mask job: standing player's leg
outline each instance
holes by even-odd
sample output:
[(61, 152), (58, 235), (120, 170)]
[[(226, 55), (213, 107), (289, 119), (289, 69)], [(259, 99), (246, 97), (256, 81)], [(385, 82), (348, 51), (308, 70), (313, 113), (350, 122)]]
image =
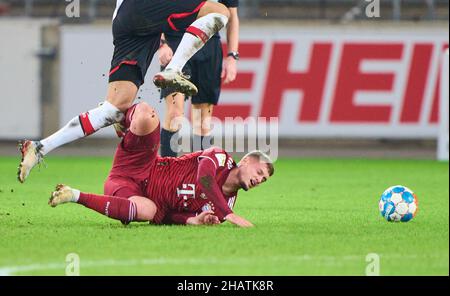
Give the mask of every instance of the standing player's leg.
[[(179, 135), (178, 133), (181, 128), (184, 117), (184, 109), (186, 97), (183, 93), (175, 92), (173, 88), (166, 88), (161, 90), (161, 98), (165, 100), (165, 116), (161, 130), (161, 150), (160, 155), (163, 157), (177, 157), (179, 150)], [(159, 51), (160, 59), (160, 63), (163, 71), (173, 56), (173, 52), (177, 50), (178, 46), (182, 38), (182, 33), (168, 33), (164, 35), (165, 44)], [(183, 67), (183, 73), (190, 76), (190, 80), (193, 84), (197, 84), (194, 76), (192, 70), (196, 58), (195, 56)]]
[(192, 103), (192, 113), (191, 118), (193, 126), (193, 151), (204, 150), (209, 148), (212, 146), (211, 125), (211, 121), (214, 105), (210, 103), (202, 103), (196, 104)]
[(91, 135), (100, 129), (121, 121), (123, 118), (123, 112), (130, 107), (136, 96), (138, 89), (136, 85), (129, 81), (116, 81), (109, 83), (106, 101), (98, 107), (77, 116), (68, 122), (65, 126), (55, 133), (44, 139), (39, 141), (23, 141), (20, 148), (22, 155), (22, 160), (19, 166), (18, 177), (19, 181), (23, 183), (29, 174), (33, 167), (37, 165), (43, 158), (47, 154), (56, 148), (84, 137)]
[(218, 104), (221, 91), (223, 62), (223, 55), (222, 46), (220, 38), (213, 37), (202, 50), (204, 54), (201, 60), (195, 60), (195, 66), (192, 72), (196, 74), (194, 82), (198, 85), (199, 93), (192, 97), (192, 105), (191, 118), (193, 126), (193, 151), (204, 150), (212, 147), (211, 122), (213, 114), (214, 106)]
[[(227, 25), (230, 14), (229, 9), (221, 3), (206, 1), (198, 12), (196, 20), (186, 28), (186, 32), (183, 37), (172, 59), (165, 69), (165, 70), (155, 75), (154, 80), (155, 85), (161, 88), (174, 87), (179, 91), (189, 96), (196, 94), (198, 90), (195, 86), (182, 76), (181, 72), (184, 66), (193, 55), (200, 50), (209, 39)], [(169, 17), (169, 23), (174, 30), (179, 30), (184, 28), (177, 28)]]
[(178, 153), (178, 132), (181, 128), (181, 124), (180, 119), (184, 117), (184, 106), (185, 96), (181, 93), (172, 93), (165, 97), (166, 112), (163, 124), (161, 131), (161, 156), (166, 157), (176, 157)]
[(81, 192), (66, 185), (59, 184), (51, 195), (50, 199), (48, 203), (53, 207), (67, 203), (75, 203), (80, 204), (101, 214), (116, 220), (120, 220), (124, 225), (134, 221), (152, 221), (157, 211), (157, 207), (155, 203), (146, 197), (138, 196), (124, 197), (101, 195)]

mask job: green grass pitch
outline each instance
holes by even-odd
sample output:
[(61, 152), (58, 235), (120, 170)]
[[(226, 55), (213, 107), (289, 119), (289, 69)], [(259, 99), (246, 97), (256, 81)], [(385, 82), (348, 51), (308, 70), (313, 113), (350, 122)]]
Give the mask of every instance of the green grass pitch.
[[(65, 275), (66, 256), (74, 252), (80, 257), (80, 275), (364, 275), (367, 266), (366, 257), (370, 252), (380, 255), (380, 275), (449, 275), (449, 163), (413, 160), (285, 159), (277, 160), (275, 176), (261, 187), (239, 195), (235, 211), (257, 225), (251, 229), (240, 229), (226, 223), (216, 227), (154, 226), (143, 223), (133, 223), (126, 227), (79, 205), (64, 205), (54, 209), (47, 205), (48, 196), (57, 183), (64, 183), (87, 192), (102, 193), (103, 183), (111, 164), (111, 158), (64, 158), (50, 157), (46, 160), (48, 167), (33, 171), (25, 184), (18, 184), (15, 175), (19, 159), (3, 157), (0, 161), (0, 274), (29, 275)], [(387, 186), (404, 184), (416, 192), (419, 199), (419, 213), (413, 221), (406, 223), (387, 223), (378, 212), (378, 198)]]

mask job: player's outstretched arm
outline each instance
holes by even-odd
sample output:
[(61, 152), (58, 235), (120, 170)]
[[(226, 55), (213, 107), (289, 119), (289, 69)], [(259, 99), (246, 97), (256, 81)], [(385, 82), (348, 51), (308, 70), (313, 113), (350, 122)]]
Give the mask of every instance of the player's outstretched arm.
[(202, 158), (199, 163), (197, 175), (197, 181), (201, 189), (215, 205), (216, 207), (215, 213), (221, 221), (228, 221), (232, 223), (241, 227), (249, 227), (253, 226), (252, 224), (243, 218), (233, 213), (233, 212), (228, 205), (215, 179), (216, 169), (216, 165), (212, 159), (208, 157), (209, 158)]
[(237, 215), (233, 213), (231, 213), (225, 217), (225, 220), (230, 222), (238, 226), (243, 227), (253, 227), (254, 225), (250, 222), (248, 221), (244, 218)]

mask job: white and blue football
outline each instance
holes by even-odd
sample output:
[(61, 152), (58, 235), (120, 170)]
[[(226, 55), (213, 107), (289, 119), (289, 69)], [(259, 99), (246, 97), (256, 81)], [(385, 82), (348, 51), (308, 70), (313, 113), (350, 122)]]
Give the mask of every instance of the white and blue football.
[(412, 190), (404, 186), (400, 185), (396, 185), (388, 188), (383, 193), (380, 199), (379, 204), (379, 209), (381, 214), (387, 221), (392, 222), (407, 222), (411, 220), (416, 216), (418, 209), (418, 201), (417, 197)]

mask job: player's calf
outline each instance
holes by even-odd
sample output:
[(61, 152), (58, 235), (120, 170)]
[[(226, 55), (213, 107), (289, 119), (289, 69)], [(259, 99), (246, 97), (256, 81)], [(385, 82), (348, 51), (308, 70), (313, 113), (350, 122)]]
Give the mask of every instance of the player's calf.
[(171, 132), (176, 132), (181, 129), (181, 122), (184, 118), (184, 103), (185, 97), (179, 93), (175, 93), (170, 95), (165, 98), (166, 104), (166, 113), (164, 119), (164, 123), (163, 128)]
[(139, 221), (143, 222), (148, 221), (152, 221), (155, 216), (157, 211), (157, 207), (155, 203), (149, 199), (145, 197), (139, 196), (133, 196), (129, 198), (129, 201), (134, 203), (136, 206), (137, 212), (135, 217), (135, 221)]
[[(67, 203), (78, 203), (101, 214), (120, 221), (124, 224), (127, 224), (133, 221), (151, 221), (156, 213), (156, 205), (149, 200), (150, 203), (145, 203), (138, 199), (136, 200), (119, 197), (93, 194), (81, 192), (66, 185), (59, 184), (52, 193), (48, 204), (53, 207)], [(141, 208), (139, 211), (143, 213), (138, 216), (138, 204)], [(150, 207), (150, 209), (145, 209), (145, 207)]]
[(178, 146), (179, 136), (178, 131), (181, 129), (184, 118), (184, 96), (179, 93), (175, 93), (170, 95), (165, 98), (166, 104), (166, 112), (163, 126), (161, 130), (160, 142), (161, 156), (166, 157), (177, 157), (179, 149)]
[(205, 150), (213, 146), (213, 138), (211, 135), (211, 122), (213, 109), (214, 105), (207, 103), (202, 103), (200, 104), (192, 104), (192, 116), (193, 132), (192, 151)]

